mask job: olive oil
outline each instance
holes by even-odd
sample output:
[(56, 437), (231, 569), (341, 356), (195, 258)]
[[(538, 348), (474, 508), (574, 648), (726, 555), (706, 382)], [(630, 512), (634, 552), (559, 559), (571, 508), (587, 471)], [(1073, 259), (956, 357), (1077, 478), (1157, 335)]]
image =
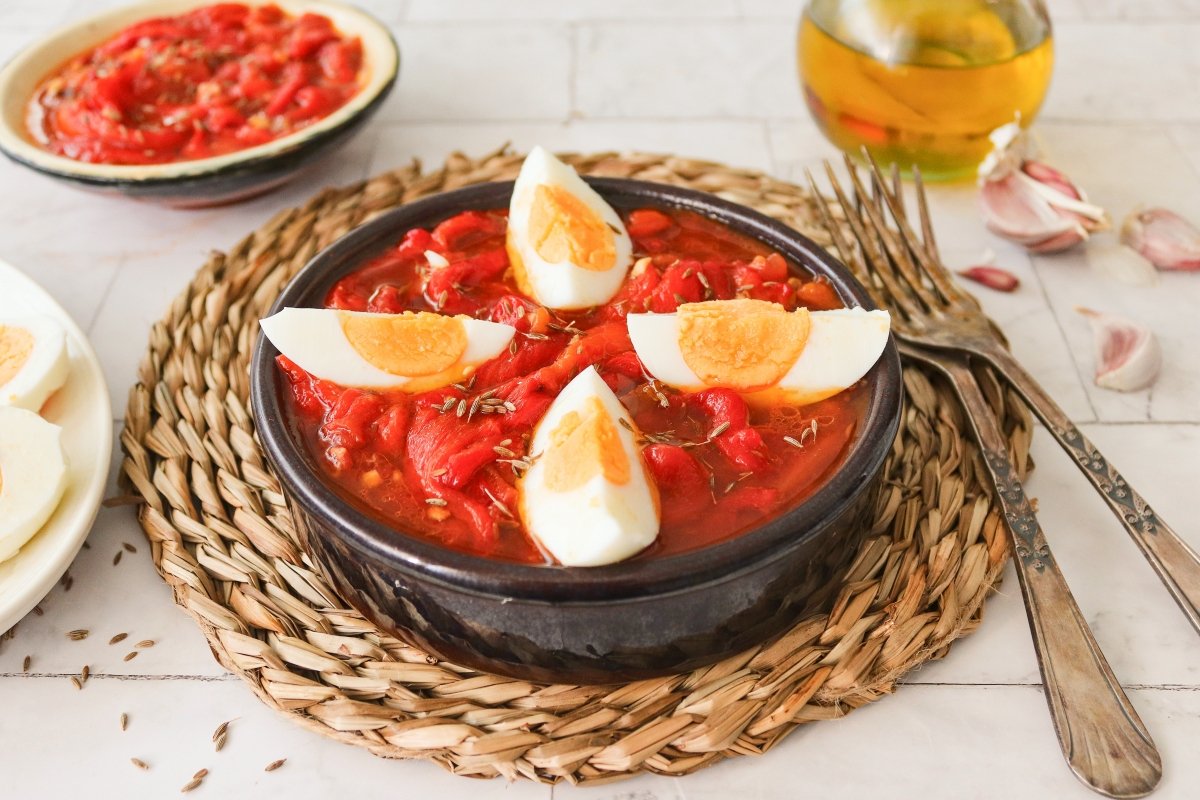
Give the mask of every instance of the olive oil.
[(1047, 91), (1053, 64), (1053, 46), (1049, 22), (1039, 1), (988, 0), (814, 0), (803, 15), (798, 38), (799, 71), (808, 107), (825, 135), (842, 150), (855, 155), (865, 146), (880, 163), (897, 163), (904, 171), (917, 164), (926, 178), (947, 179), (969, 176), (992, 148), (988, 136), (995, 128), (1018, 119), (1023, 126), (1031, 123)]

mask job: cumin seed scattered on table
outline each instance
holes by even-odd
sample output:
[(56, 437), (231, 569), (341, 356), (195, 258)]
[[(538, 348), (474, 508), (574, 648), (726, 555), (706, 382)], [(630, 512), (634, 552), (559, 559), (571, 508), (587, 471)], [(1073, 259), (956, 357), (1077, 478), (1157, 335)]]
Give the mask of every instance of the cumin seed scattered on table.
[(31, 665), (32, 659), (30, 655), (26, 655), (23, 660), (22, 673), (28, 673)]
[(287, 760), (286, 758), (282, 758), (268, 764), (264, 769), (265, 772), (271, 772), (276, 770), (285, 764)]
[(217, 727), (212, 736), (212, 740), (214, 744), (215, 750), (217, 753), (224, 747), (227, 737), (229, 726), (233, 720), (229, 720), (222, 723)]
[(142, 649), (153, 647), (155, 645), (155, 641), (151, 639), (146, 639), (139, 642), (135, 645), (135, 648)]
[(123, 661), (127, 662), (130, 661), (138, 655), (138, 653), (135, 649), (135, 651), (131, 651), (124, 656)]
[(68, 638), (74, 641), (79, 641), (87, 638), (90, 632), (88, 629), (77, 629), (72, 631), (71, 631), (66, 634)]
[(127, 728), (128, 720), (128, 713), (122, 713), (119, 720), (120, 724), (120, 730), (124, 732)]
[(108, 644), (111, 645), (118, 643), (124, 640), (128, 637), (128, 633), (122, 632), (115, 635), (109, 640)]
[(141, 759), (137, 758), (131, 758), (130, 760), (133, 765), (139, 769), (145, 771), (149, 769), (149, 765)]

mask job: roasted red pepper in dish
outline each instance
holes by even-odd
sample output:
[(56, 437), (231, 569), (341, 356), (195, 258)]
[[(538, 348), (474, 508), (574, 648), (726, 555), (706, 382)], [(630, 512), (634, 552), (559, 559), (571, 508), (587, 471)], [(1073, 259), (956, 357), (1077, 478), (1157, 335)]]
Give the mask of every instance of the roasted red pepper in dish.
[(814, 491), (843, 456), (865, 409), (866, 392), (859, 386), (807, 407), (753, 405), (735, 391), (715, 388), (692, 393), (674, 391), (648, 378), (628, 336), (626, 314), (648, 310), (671, 313), (683, 302), (748, 297), (819, 310), (841, 306), (834, 289), (822, 279), (805, 277), (764, 245), (700, 215), (681, 210), (640, 209), (623, 214), (638, 259), (623, 287), (608, 304), (584, 311), (556, 312), (540, 306), (516, 287), (505, 248), (506, 211), (469, 211), (449, 218), (430, 230), (410, 230), (389, 250), (336, 283), (326, 298), (326, 307), (396, 313), (411, 310), (461, 314), (511, 325), (518, 331), (507, 352), (481, 365), (469, 381), (422, 393), (363, 391), (319, 381), (280, 357), (288, 388), (284, 398), (299, 434), (342, 494), (369, 514), (406, 532), (463, 551), (511, 561), (542, 563), (543, 557), (521, 525), (515, 481), (529, 462), (531, 434), (560, 390), (586, 367), (593, 365), (627, 408), (643, 436), (642, 455), (659, 493), (662, 525), (656, 542), (636, 558), (652, 558), (698, 548), (736, 536), (790, 509)]
[(293, 18), (274, 5), (254, 6), (229, 3), (203, 7), (178, 16), (150, 19), (132, 25), (91, 50), (77, 56), (42, 80), (29, 103), (27, 117), (30, 136), (48, 151), (83, 162), (124, 165), (158, 164), (214, 157), (266, 143), (315, 123), (347, 103), (360, 89), (363, 57), (361, 40), (341, 34), (326, 16), (308, 13)]

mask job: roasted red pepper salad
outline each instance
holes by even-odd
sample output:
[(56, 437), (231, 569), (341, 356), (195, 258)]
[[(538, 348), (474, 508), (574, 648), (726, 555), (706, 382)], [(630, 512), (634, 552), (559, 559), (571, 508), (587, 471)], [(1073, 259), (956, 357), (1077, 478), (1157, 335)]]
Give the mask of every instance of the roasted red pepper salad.
[(308, 13), (293, 18), (274, 5), (254, 6), (232, 3), (207, 6), (178, 16), (150, 19), (130, 26), (98, 46), (72, 59), (41, 82), (27, 108), (27, 128), (32, 139), (50, 152), (83, 162), (122, 165), (162, 164), (218, 156), (267, 143), (315, 123), (347, 103), (362, 86), (362, 41), (342, 35), (327, 16)]
[(284, 404), (301, 439), (342, 494), (369, 515), (402, 531), (465, 552), (511, 561), (586, 566), (688, 551), (733, 537), (794, 507), (817, 488), (845, 454), (863, 415), (868, 394), (861, 380), (887, 344), (888, 313), (845, 308), (828, 281), (803, 275), (764, 244), (687, 210), (642, 208), (619, 214), (570, 168), (538, 147), (525, 159), (509, 209), (461, 212), (431, 229), (410, 229), (393, 248), (334, 284), (321, 309), (288, 308), (262, 321), (285, 379)]

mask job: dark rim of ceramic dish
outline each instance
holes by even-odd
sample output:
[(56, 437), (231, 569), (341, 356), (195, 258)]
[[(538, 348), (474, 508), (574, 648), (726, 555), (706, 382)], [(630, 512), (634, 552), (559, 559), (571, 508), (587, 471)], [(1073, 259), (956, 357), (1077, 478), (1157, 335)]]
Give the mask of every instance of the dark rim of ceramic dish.
[[(727, 579), (783, 556), (826, 528), (862, 493), (890, 450), (899, 422), (901, 378), (898, 351), (891, 337), (880, 359), (867, 375), (870, 391), (865, 417), (846, 457), (819, 489), (793, 509), (752, 530), (721, 543), (680, 554), (597, 567), (573, 568), (513, 563), (455, 551), (402, 532), (357, 510), (323, 479), (315, 462), (295, 436), (281, 409), (277, 351), (264, 336), (257, 337), (251, 373), (252, 411), (259, 437), (286, 490), (308, 515), (322, 522), (354, 550), (404, 571), (454, 588), (496, 597), (549, 602), (620, 600), (686, 590), (708, 582)], [(394, 209), (350, 232), (316, 255), (284, 289), (269, 313), (288, 307), (317, 305), (335, 281), (392, 245), (412, 226), (430, 226), (461, 211), (508, 207), (513, 182), (477, 185), (432, 196)], [(875, 308), (868, 294), (841, 264), (814, 242), (784, 224), (749, 209), (702, 192), (667, 185), (627, 179), (589, 178), (588, 182), (616, 207), (673, 207), (696, 211), (764, 242), (803, 267), (828, 278), (846, 304)]]
[[(336, 125), (314, 134), (309, 133), (309, 129), (302, 129), (279, 139), (275, 143), (295, 138), (286, 146), (261, 155), (237, 158), (219, 167), (191, 172), (135, 178), (84, 175), (66, 168), (57, 169), (24, 157), (0, 144), (0, 152), (14, 162), (47, 176), (68, 180), (81, 185), (119, 189), (124, 188), (185, 187), (207, 183), (213, 180), (268, 171), (279, 162), (287, 160), (306, 150), (318, 148), (345, 133), (371, 116), (390, 94), (398, 78), (401, 64), (400, 50), (394, 36), (386, 26), (372, 15), (356, 7), (355, 11), (379, 27), (386, 35), (394, 56), (394, 67), (385, 82), (380, 85), (369, 102)], [(182, 166), (190, 162), (171, 162), (165, 166)]]

